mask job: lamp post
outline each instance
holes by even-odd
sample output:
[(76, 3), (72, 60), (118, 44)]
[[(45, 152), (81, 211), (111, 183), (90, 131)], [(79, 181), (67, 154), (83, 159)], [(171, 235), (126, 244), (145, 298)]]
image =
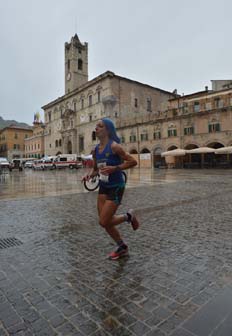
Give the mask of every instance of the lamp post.
[(136, 123), (137, 135), (137, 142), (138, 156), (138, 163), (140, 169), (140, 147), (139, 132), (139, 128), (138, 123)]

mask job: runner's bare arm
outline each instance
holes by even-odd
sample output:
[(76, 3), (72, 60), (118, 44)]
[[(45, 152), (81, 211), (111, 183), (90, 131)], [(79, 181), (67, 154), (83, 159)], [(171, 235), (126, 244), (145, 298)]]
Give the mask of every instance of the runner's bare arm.
[(86, 174), (86, 175), (82, 177), (82, 181), (87, 180), (88, 180), (93, 177), (97, 175), (98, 173), (97, 160), (96, 162), (95, 150), (92, 151), (93, 161), (93, 167), (90, 172)]

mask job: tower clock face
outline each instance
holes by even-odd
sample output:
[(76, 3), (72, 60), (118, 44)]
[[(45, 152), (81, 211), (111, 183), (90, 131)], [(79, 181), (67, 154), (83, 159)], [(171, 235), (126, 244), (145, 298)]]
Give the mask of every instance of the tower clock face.
[(72, 73), (68, 72), (66, 79), (69, 81), (71, 78), (71, 74)]

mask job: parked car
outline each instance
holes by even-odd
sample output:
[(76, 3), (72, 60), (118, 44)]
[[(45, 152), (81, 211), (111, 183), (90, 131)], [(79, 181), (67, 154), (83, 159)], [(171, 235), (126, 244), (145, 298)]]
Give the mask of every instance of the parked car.
[(33, 170), (43, 170), (43, 160), (39, 159), (41, 160), (35, 160), (33, 161), (33, 165), (32, 166)]
[(43, 161), (42, 168), (43, 170), (50, 169), (54, 169), (53, 165), (53, 161), (54, 161), (52, 157), (51, 158), (49, 157), (45, 159), (44, 157), (42, 160)]
[(21, 171), (23, 170), (24, 163), (24, 159), (20, 158), (16, 159), (13, 159), (11, 164), (11, 168), (13, 169), (17, 169)]
[(49, 157), (45, 159), (45, 158), (39, 160), (35, 160), (33, 163), (32, 168), (35, 170), (39, 170), (54, 169), (54, 168), (53, 158), (49, 158)]
[(8, 160), (4, 157), (0, 157), (0, 168), (1, 172), (3, 170), (11, 170), (11, 166)]
[(24, 167), (27, 168), (32, 168), (33, 166), (33, 161), (27, 161), (26, 163), (25, 161)]

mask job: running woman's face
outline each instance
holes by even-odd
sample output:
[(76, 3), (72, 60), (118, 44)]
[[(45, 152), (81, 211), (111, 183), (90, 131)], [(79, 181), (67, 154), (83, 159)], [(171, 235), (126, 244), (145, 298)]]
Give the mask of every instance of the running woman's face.
[(95, 129), (96, 133), (96, 135), (99, 139), (100, 138), (104, 137), (108, 135), (107, 129), (106, 129), (105, 125), (101, 119), (96, 125)]

